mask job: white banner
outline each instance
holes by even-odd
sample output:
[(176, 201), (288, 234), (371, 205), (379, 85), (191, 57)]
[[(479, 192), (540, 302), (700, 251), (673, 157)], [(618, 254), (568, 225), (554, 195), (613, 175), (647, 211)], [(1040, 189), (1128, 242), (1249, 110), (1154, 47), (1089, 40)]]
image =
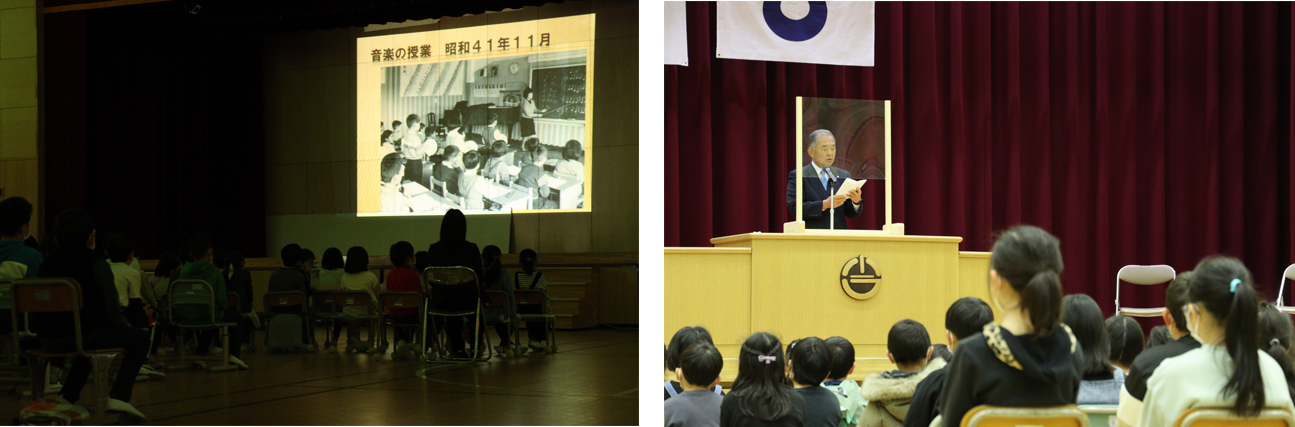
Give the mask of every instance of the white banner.
[(873, 1), (851, 2), (800, 1), (796, 2), (753, 1), (721, 2), (717, 4), (716, 58), (721, 58), (859, 66), (874, 66), (875, 10)]
[(665, 36), (665, 64), (688, 66), (688, 59), (686, 17), (686, 3), (682, 1), (666, 1), (664, 6)]

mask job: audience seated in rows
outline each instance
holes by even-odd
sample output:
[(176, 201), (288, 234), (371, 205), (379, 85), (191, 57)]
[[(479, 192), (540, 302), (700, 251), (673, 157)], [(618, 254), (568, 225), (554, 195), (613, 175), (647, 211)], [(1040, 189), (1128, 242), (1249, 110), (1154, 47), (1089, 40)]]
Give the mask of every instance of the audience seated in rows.
[(843, 337), (837, 336), (826, 339), (824, 343), (828, 350), (831, 360), (831, 369), (822, 386), (832, 392), (837, 398), (842, 409), (842, 424), (846, 427), (853, 427), (859, 424), (858, 419), (863, 412), (868, 402), (862, 396), (862, 390), (857, 382), (846, 378), (855, 371), (855, 351), (852, 343)]
[(792, 379), (793, 388), (805, 400), (805, 415), (804, 426), (809, 427), (837, 427), (840, 422), (841, 416), (839, 401), (831, 391), (820, 385), (827, 378), (831, 367), (830, 355), (822, 339), (815, 337), (809, 337), (793, 341), (788, 345), (786, 367)]
[[(682, 356), (685, 350), (699, 343), (705, 343), (713, 346), (714, 344), (708, 330), (700, 326), (690, 326), (679, 329), (672, 337), (665, 351), (665, 370), (670, 371), (675, 371), (681, 368)], [(684, 384), (679, 381), (667, 381), (663, 384), (665, 388), (664, 398), (667, 400), (685, 391)], [(718, 395), (723, 395), (722, 387), (716, 385), (710, 387), (711, 391)]]
[(862, 383), (862, 398), (868, 401), (866, 409), (858, 417), (858, 426), (877, 426), (898, 427), (903, 425), (909, 411), (912, 398), (918, 385), (933, 372), (941, 370), (947, 363), (943, 358), (931, 358), (933, 350), (926, 328), (919, 323), (910, 319), (904, 319), (892, 326), (888, 334), (887, 343), (887, 355), (889, 360), (896, 365), (896, 370), (878, 373), (869, 374)]
[(720, 372), (723, 366), (723, 360), (717, 349), (710, 342), (700, 341), (690, 346), (679, 355), (678, 366), (674, 369), (678, 383), (682, 389), (674, 399), (667, 399), (665, 403), (665, 427), (717, 427), (721, 425), (721, 406), (724, 399), (721, 394), (710, 391), (718, 385)]
[[(993, 313), (986, 301), (973, 297), (964, 297), (955, 301), (946, 311), (945, 327), (947, 343), (956, 358), (960, 342), (980, 333), (985, 327), (993, 321)], [(938, 405), (949, 371), (947, 366), (930, 372), (917, 386), (913, 392), (908, 412), (904, 420), (904, 427), (928, 427), (938, 414)]]
[(1104, 325), (1101, 309), (1093, 299), (1085, 294), (1072, 294), (1064, 296), (1062, 306), (1064, 324), (1069, 326), (1079, 345), (1079, 353), (1083, 359), (1081, 372), (1082, 378), (1076, 402), (1078, 404), (1117, 404), (1125, 373), (1110, 363), (1110, 342)]
[[(247, 370), (249, 366), (240, 359), (243, 336), (243, 316), (235, 310), (228, 310), (224, 296), (228, 293), (225, 280), (218, 268), (212, 262), (213, 250), (210, 238), (204, 234), (197, 234), (189, 242), (189, 253), (195, 261), (186, 263), (181, 269), (180, 280), (195, 279), (204, 281), (211, 286), (216, 300), (214, 311), (215, 320), (222, 323), (233, 323), (241, 326), (228, 328), (230, 346), (223, 350), (228, 352), (230, 363)], [(211, 324), (213, 315), (198, 307), (188, 306), (174, 308), (176, 317), (181, 321), (188, 324)], [(207, 355), (213, 343), (219, 336), (220, 330), (210, 329), (202, 332), (199, 337), (196, 353), (200, 356)]]

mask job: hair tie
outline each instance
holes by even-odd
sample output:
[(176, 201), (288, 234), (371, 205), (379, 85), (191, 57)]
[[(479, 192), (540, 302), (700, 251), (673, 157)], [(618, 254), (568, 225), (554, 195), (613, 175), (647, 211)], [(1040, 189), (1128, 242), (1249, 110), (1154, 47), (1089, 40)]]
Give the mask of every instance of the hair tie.
[(757, 358), (759, 362), (763, 362), (767, 365), (771, 364), (777, 360), (777, 356), (772, 356), (759, 355)]
[(1238, 285), (1243, 282), (1238, 278), (1234, 278), (1231, 282), (1230, 287), (1231, 285), (1231, 292), (1235, 294)]
[(1280, 340), (1277, 338), (1273, 338), (1270, 342), (1270, 346), (1280, 346)]

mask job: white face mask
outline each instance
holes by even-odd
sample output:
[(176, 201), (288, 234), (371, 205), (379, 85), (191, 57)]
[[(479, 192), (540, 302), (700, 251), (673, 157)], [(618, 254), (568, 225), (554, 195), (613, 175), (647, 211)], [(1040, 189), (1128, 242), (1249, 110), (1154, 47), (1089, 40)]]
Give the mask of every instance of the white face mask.
[[(1190, 303), (1183, 306), (1182, 310), (1187, 319), (1187, 329), (1191, 337), (1201, 343), (1205, 343), (1199, 334), (1199, 328), (1200, 318), (1198, 310), (1194, 310), (1196, 307), (1194, 303)], [(1195, 324), (1193, 324), (1193, 312), (1195, 312)]]

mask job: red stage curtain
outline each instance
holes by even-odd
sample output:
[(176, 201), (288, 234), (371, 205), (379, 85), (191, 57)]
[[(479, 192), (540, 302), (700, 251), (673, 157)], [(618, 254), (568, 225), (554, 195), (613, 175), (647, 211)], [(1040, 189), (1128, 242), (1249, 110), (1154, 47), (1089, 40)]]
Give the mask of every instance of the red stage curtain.
[[(1204, 256), (1218, 252), (1239, 257), (1251, 268), (1261, 293), (1275, 299), (1280, 273), (1293, 259), (1295, 127), (1292, 13), (1291, 3), (935, 3), (877, 2), (876, 68), (714, 59), (714, 3), (688, 3), (689, 66), (665, 68), (665, 242), (667, 246), (708, 246), (712, 237), (757, 231), (780, 232), (788, 217), (784, 196), (786, 174), (794, 168), (794, 104), (795, 96), (893, 100), (894, 221), (906, 223), (906, 234), (963, 236), (962, 250), (988, 251), (995, 232), (1022, 222), (1040, 226), (1060, 237), (1066, 266), (1062, 279), (1067, 293), (1090, 293), (1109, 315), (1113, 308), (1115, 272), (1125, 264), (1169, 264), (1179, 271), (1190, 270)], [(865, 200), (877, 200), (851, 227), (878, 229), (884, 220), (883, 184), (865, 186)], [(1163, 288), (1124, 294), (1125, 305), (1160, 306), (1163, 301)]]

